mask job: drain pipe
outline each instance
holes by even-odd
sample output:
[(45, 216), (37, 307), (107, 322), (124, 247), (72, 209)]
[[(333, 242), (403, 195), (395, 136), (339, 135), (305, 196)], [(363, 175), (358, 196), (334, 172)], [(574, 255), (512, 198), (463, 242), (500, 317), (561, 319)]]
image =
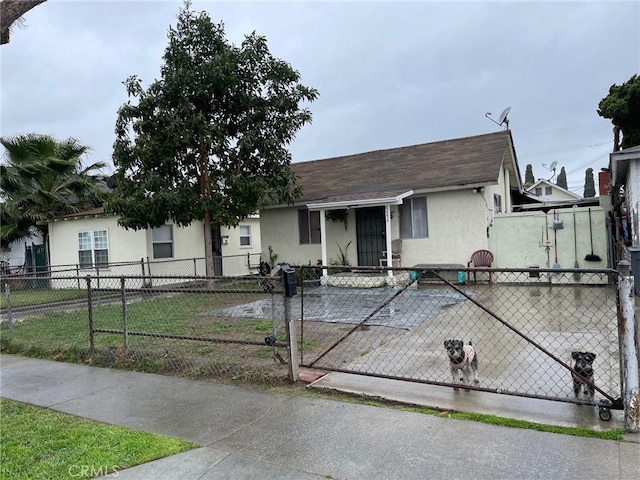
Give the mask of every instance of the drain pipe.
[(627, 432), (636, 433), (640, 431), (640, 384), (637, 351), (635, 342), (637, 325), (636, 321), (635, 310), (634, 277), (630, 275), (630, 262), (623, 260), (618, 263), (619, 278), (618, 283), (621, 316), (620, 322), (621, 352), (621, 363), (623, 379), (622, 385), (623, 389), (622, 393), (624, 408), (624, 424)]

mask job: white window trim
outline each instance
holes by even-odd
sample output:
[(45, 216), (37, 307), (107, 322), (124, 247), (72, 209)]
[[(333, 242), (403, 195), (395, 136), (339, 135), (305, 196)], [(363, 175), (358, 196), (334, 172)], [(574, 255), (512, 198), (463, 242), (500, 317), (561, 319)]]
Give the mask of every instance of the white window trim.
[[(399, 238), (406, 239), (414, 239), (429, 238), (429, 231), (430, 233), (429, 225), (428, 204), (428, 200), (426, 196), (418, 196), (414, 197), (406, 198), (403, 200), (403, 204), (398, 206), (398, 213), (400, 216), (400, 208), (402, 207), (410, 209), (411, 217), (411, 236), (403, 237), (401, 233)], [(425, 199), (425, 209), (426, 216), (425, 220), (426, 234), (425, 236), (416, 236), (416, 220), (414, 207), (413, 202), (420, 197)]]
[[(251, 226), (249, 225), (240, 225), (238, 226), (239, 238), (239, 244), (240, 248), (251, 248), (252, 246), (252, 237)], [(245, 245), (242, 244), (242, 238), (246, 238), (247, 236), (249, 240), (249, 244)], [(242, 228), (244, 228), (248, 229), (248, 235), (242, 235)]]
[[(78, 230), (76, 235), (77, 243), (77, 247), (76, 249), (78, 257), (78, 265), (80, 269), (84, 270), (107, 269), (111, 258), (109, 244), (109, 233), (107, 228), (102, 229), (88, 229)], [(106, 239), (106, 249), (95, 249), (95, 232), (104, 232)], [(107, 254), (107, 266), (98, 266), (96, 259), (96, 251), (106, 250)], [(80, 233), (90, 233), (90, 249), (80, 249)], [(85, 252), (90, 250), (91, 254), (91, 265), (86, 265), (84, 266), (80, 264), (80, 252)]]

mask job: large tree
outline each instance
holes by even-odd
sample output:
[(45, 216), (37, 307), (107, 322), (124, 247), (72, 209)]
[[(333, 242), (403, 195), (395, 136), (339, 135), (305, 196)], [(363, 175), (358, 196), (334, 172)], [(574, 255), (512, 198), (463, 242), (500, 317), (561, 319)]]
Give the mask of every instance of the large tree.
[(21, 17), (30, 10), (36, 6), (47, 0), (2, 0), (0, 3), (0, 44), (4, 44), (9, 43), (11, 27), (17, 22), (20, 22)]
[(621, 147), (622, 149), (640, 145), (640, 77), (636, 74), (631, 77), (628, 81), (620, 85), (615, 84), (610, 87), (609, 94), (599, 102), (597, 113), (601, 116), (612, 120), (613, 125), (621, 130), (623, 135)]
[(0, 168), (0, 193), (2, 200), (0, 207), (0, 236), (3, 246), (37, 232), (46, 239), (48, 233), (46, 222), (60, 215), (78, 212), (99, 205), (104, 191), (104, 177), (100, 172), (107, 164), (99, 162), (84, 167), (82, 160), (89, 148), (81, 145), (74, 139), (58, 141), (50, 136), (30, 134), (7, 138), (1, 138), (0, 143), (5, 149), (4, 161)]
[(300, 103), (314, 101), (318, 92), (299, 83), (300, 74), (287, 63), (271, 55), (265, 38), (254, 33), (247, 36), (238, 47), (226, 39), (223, 24), (213, 23), (206, 12), (194, 13), (187, 2), (180, 11), (176, 27), (169, 27), (169, 42), (164, 54), (160, 80), (156, 80), (145, 90), (135, 75), (125, 81), (130, 100), (119, 109), (113, 159), (116, 166), (116, 189), (106, 207), (108, 211), (120, 216), (120, 225), (126, 228), (139, 229), (159, 227), (171, 220), (181, 227), (198, 220), (203, 220), (207, 275), (213, 275), (213, 257), (211, 227), (216, 225), (235, 226), (244, 218), (268, 204), (292, 202), (300, 195), (287, 146), (301, 127), (311, 121), (311, 112)]
[(595, 197), (595, 186), (593, 170), (592, 168), (587, 168), (585, 172), (585, 180), (583, 197), (586, 198)]
[(531, 164), (527, 164), (526, 166), (524, 187), (527, 188), (534, 184), (535, 182), (535, 178), (532, 170), (532, 166)]
[(566, 174), (565, 168), (563, 166), (557, 178), (556, 185), (562, 188), (567, 189), (568, 189), (567, 179)]

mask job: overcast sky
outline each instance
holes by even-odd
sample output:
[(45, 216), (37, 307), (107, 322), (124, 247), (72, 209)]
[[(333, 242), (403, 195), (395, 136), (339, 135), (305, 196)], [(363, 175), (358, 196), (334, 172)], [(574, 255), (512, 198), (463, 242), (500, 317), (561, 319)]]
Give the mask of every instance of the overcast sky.
[[(317, 89), (321, 97), (310, 105), (314, 122), (303, 127), (290, 147), (295, 162), (430, 142), (494, 132), (501, 128), (484, 116), (488, 111), (496, 121), (505, 107), (512, 107), (508, 116), (523, 180), (526, 164), (532, 164), (535, 178), (550, 178), (552, 174), (542, 166), (557, 161), (557, 173), (565, 166), (570, 190), (582, 195), (585, 169), (591, 166), (596, 173), (607, 165), (613, 139), (611, 122), (596, 115), (597, 106), (612, 84), (621, 84), (640, 71), (640, 1), (569, 2), (347, 1), (299, 1), (293, 2), (195, 1), (192, 9), (208, 11), (213, 21), (224, 21), (229, 40), (238, 44), (251, 30), (267, 37), (270, 51), (300, 71), (303, 84)], [(61, 139), (72, 137), (92, 148), (87, 162), (110, 161), (117, 110), (127, 99), (122, 82), (131, 74), (139, 75), (145, 86), (158, 77), (169, 26), (175, 24), (181, 1), (91, 1), (49, 0), (25, 15), (23, 28), (13, 28), (10, 43), (0, 47), (1, 83), (1, 136), (40, 132)]]

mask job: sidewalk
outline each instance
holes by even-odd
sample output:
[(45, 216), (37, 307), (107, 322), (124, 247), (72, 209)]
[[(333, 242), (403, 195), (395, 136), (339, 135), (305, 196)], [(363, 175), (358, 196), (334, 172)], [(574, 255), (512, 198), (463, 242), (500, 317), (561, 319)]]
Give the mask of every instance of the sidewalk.
[(191, 440), (202, 446), (191, 451), (118, 472), (119, 479), (282, 479), (463, 479), (603, 479), (637, 479), (640, 474), (640, 440), (634, 436), (627, 442), (616, 442), (494, 426), (403, 411), (324, 399), (276, 394), (252, 388), (172, 377), (32, 359), (10, 355), (0, 355), (0, 396), (118, 425)]

